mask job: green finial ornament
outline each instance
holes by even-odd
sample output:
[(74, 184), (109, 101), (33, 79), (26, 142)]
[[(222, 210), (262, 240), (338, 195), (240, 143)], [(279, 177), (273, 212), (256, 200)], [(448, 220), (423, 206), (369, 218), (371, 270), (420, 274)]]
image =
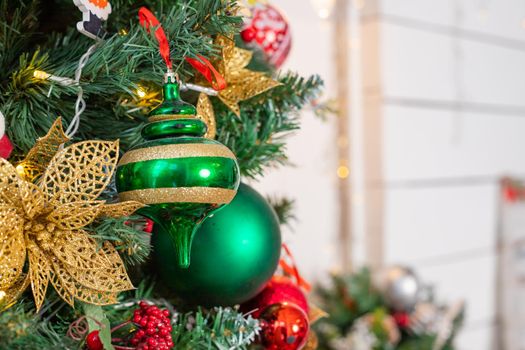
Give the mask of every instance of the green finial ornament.
[(181, 100), (179, 93), (179, 83), (173, 73), (167, 72), (163, 91), (164, 99), (162, 103), (149, 113), (149, 121), (142, 130), (142, 135), (145, 141), (124, 154), (118, 165), (116, 173), (116, 185), (121, 200), (133, 200), (148, 204), (139, 213), (153, 220), (160, 229), (158, 234), (169, 234), (176, 251), (179, 266), (186, 268), (190, 265), (190, 254), (193, 237), (197, 229), (206, 217), (233, 199), (238, 189), (240, 178), (239, 168), (234, 154), (225, 146), (214, 140), (203, 138), (207, 128), (206, 124), (196, 117), (196, 110), (194, 106)]

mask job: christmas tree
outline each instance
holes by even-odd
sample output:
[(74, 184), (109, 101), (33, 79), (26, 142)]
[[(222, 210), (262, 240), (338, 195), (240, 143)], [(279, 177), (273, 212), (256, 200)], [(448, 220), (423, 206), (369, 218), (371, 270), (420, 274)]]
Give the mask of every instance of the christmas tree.
[[(280, 258), (281, 244), (279, 225), (286, 222), (290, 201), (273, 201), (273, 207), (259, 193), (239, 181), (262, 176), (269, 167), (286, 164), (285, 136), (300, 127), (297, 112), (315, 98), (322, 87), (322, 80), (276, 70), (288, 50), (284, 25), (270, 34), (285, 47), (256, 45), (262, 34), (242, 23), (254, 13), (246, 15), (234, 1), (222, 0), (48, 0), (0, 1), (0, 108), (4, 130), (1, 143), (0, 184), (0, 349), (244, 349), (262, 342), (264, 346), (277, 346), (284, 341), (288, 349), (299, 349), (307, 342), (309, 307), (300, 288), (305, 285), (293, 266)], [(280, 263), (287, 276), (272, 282), (274, 290), (285, 291), (297, 304), (278, 303), (271, 292), (272, 307), (252, 314), (265, 301), (251, 299), (264, 289)], [(293, 319), (293, 328), (271, 328), (275, 320)], [(274, 21), (282, 18), (273, 8), (262, 7)]]

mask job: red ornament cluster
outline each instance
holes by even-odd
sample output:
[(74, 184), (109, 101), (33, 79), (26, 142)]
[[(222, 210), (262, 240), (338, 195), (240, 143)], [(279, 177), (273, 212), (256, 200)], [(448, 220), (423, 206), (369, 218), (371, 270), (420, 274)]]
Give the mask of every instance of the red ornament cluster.
[(245, 25), (241, 35), (243, 41), (259, 48), (264, 52), (269, 62), (276, 67), (280, 67), (287, 57), (291, 47), (292, 38), (288, 22), (285, 18), (273, 5), (259, 3), (251, 8), (253, 16), (245, 20)]
[(150, 305), (145, 302), (139, 302), (139, 309), (135, 310), (133, 315), (132, 322), (139, 328), (134, 334), (130, 341), (131, 345), (135, 346), (137, 350), (170, 350), (173, 346), (173, 342), (171, 334), (172, 330), (170, 319), (170, 312), (166, 309), (161, 309), (154, 305)]

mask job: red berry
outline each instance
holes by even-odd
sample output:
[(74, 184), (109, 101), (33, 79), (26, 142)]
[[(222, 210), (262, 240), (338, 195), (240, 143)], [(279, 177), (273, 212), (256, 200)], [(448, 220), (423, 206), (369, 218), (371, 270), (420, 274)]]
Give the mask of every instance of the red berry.
[(157, 340), (153, 338), (149, 338), (147, 341), (148, 345), (152, 346), (153, 347), (157, 346), (158, 344)]
[(91, 350), (103, 350), (104, 348), (99, 336), (99, 332), (100, 331), (96, 330), (89, 333), (86, 338), (86, 344), (88, 349)]
[(149, 323), (148, 322), (147, 318), (142, 318), (139, 323), (140, 326), (143, 327), (147, 327), (145, 326)]
[(146, 333), (149, 335), (154, 335), (156, 333), (156, 329), (154, 328), (147, 328)]
[(164, 328), (160, 330), (159, 335), (165, 337), (169, 335), (170, 333), (170, 331), (168, 329)]
[(148, 307), (150, 305), (144, 301), (142, 301), (139, 303), (139, 307), (142, 309), (144, 309)]
[(401, 328), (405, 328), (409, 326), (410, 324), (410, 316), (405, 312), (397, 312), (393, 314), (393, 317), (397, 325)]
[(140, 329), (136, 332), (135, 336), (138, 336), (136, 337), (141, 338), (145, 336), (145, 331), (141, 329)]
[(169, 318), (170, 314), (169, 310), (165, 309), (163, 311), (162, 309), (163, 316), (166, 316), (164, 317)]

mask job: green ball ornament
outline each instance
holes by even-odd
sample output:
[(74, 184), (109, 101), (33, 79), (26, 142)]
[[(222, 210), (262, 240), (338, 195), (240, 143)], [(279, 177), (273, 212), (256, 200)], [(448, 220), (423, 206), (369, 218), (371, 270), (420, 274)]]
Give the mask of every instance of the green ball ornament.
[(179, 95), (179, 86), (173, 74), (168, 73), (164, 86), (164, 101), (150, 113), (148, 122), (141, 133), (145, 141), (124, 154), (118, 165), (116, 172), (116, 187), (122, 201), (133, 200), (148, 204), (139, 213), (153, 220), (160, 229), (159, 235), (165, 235), (166, 244), (176, 256), (178, 265), (186, 269), (190, 264), (190, 254), (192, 241), (198, 227), (206, 217), (233, 199), (236, 193), (240, 180), (240, 172), (235, 156), (227, 147), (216, 141), (203, 138), (207, 128), (205, 123), (196, 117), (195, 107), (182, 101)]
[(241, 184), (235, 197), (231, 203), (205, 220), (198, 229), (191, 250), (192, 262), (188, 269), (181, 269), (176, 262), (166, 234), (162, 232), (162, 227), (157, 226), (152, 236), (154, 265), (163, 282), (177, 295), (189, 303), (202, 306), (233, 305), (243, 303), (256, 295), (263, 289), (274, 273), (278, 264), (281, 248), (281, 233), (278, 219), (273, 209), (261, 195), (249, 186)]

